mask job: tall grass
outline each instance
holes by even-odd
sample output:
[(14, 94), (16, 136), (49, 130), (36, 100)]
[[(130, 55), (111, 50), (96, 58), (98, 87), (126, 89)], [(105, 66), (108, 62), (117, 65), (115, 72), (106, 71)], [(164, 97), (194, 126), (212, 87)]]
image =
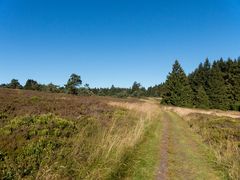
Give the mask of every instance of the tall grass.
[(189, 124), (192, 129), (196, 132), (201, 135), (205, 143), (209, 145), (215, 154), (216, 159), (216, 163), (228, 174), (228, 179), (240, 179), (240, 133), (239, 129), (240, 127), (240, 123), (239, 119), (234, 119), (226, 117), (219, 117), (206, 115), (194, 114), (190, 114), (187, 118)]
[[(101, 116), (89, 115), (88, 114), (79, 116), (78, 120), (64, 119), (51, 114), (47, 115), (17, 117), (5, 123), (1, 129), (0, 154), (0, 175), (6, 179), (19, 179), (23, 178), (46, 179), (113, 179), (111, 178), (119, 179), (123, 178), (128, 170), (125, 168), (132, 158), (135, 151), (146, 135), (147, 131), (156, 121), (158, 113), (152, 113), (149, 111), (154, 111), (154, 106), (143, 104), (115, 104), (116, 107), (109, 111), (105, 111), (101, 112)], [(103, 119), (99, 120), (100, 116)]]
[[(106, 126), (102, 126), (92, 120), (93, 124), (85, 126), (83, 130), (79, 133), (74, 141), (74, 149), (72, 155), (79, 165), (83, 165), (84, 170), (79, 171), (78, 178), (95, 179), (120, 178), (124, 176), (122, 171), (124, 171), (123, 166), (126, 166), (127, 162), (130, 158), (132, 152), (141, 141), (143, 139), (147, 129), (153, 122), (154, 118), (144, 111), (143, 112), (141, 108), (137, 110), (124, 105), (124, 107), (132, 110), (130, 111), (121, 108), (115, 111), (112, 121)], [(89, 152), (83, 164), (82, 160), (83, 152)], [(137, 104), (136, 107), (140, 107)], [(89, 134), (90, 130), (91, 131), (90, 136)], [(147, 108), (145, 105), (145, 109)]]

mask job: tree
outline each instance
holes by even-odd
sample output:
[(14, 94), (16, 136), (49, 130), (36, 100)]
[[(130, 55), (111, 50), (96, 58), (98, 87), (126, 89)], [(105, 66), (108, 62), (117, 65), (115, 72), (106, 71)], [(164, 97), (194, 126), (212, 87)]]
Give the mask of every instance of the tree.
[(26, 82), (25, 87), (24, 85), (24, 89), (29, 90), (40, 90), (40, 86), (37, 82), (37, 81), (30, 79), (29, 78)]
[(9, 88), (16, 89), (21, 89), (22, 87), (18, 80), (16, 79), (12, 79), (9, 85), (8, 86)]
[(229, 101), (227, 95), (227, 87), (226, 87), (222, 72), (221, 71), (217, 63), (218, 62), (214, 62), (213, 66), (211, 70), (211, 74), (207, 83), (208, 83), (208, 86), (207, 93), (209, 97), (211, 108), (221, 109), (226, 110), (224, 109), (229, 109)]
[(209, 98), (207, 94), (206, 93), (205, 88), (204, 90), (203, 86), (201, 86), (197, 89), (197, 93), (195, 97), (195, 104), (193, 105), (197, 105), (195, 106), (199, 108), (203, 108), (205, 109), (209, 108)]
[(82, 83), (81, 77), (80, 76), (76, 74), (72, 74), (69, 79), (66, 85), (65, 86), (66, 89), (68, 94), (72, 94), (77, 95), (78, 93), (78, 89), (79, 87)]
[(116, 95), (116, 90), (117, 90), (113, 84), (109, 90), (109, 95), (112, 96)]
[(9, 86), (7, 84), (3, 83), (4, 84), (0, 84), (0, 87), (3, 88), (7, 88)]
[(145, 95), (146, 91), (147, 90), (143, 87), (142, 87), (140, 83), (138, 83), (135, 81), (132, 86), (131, 91), (131, 96), (134, 97), (138, 97), (138, 98)]
[(163, 93), (164, 89), (164, 84), (162, 83), (163, 84), (156, 85), (152, 87), (149, 87), (146, 91), (146, 96), (153, 97), (161, 97)]
[(168, 76), (165, 85), (165, 91), (163, 95), (162, 103), (164, 104), (168, 104), (178, 106), (191, 107), (192, 105), (192, 100), (193, 96), (192, 94), (192, 90), (189, 83), (188, 79), (186, 75), (178, 61), (176, 60), (173, 66), (172, 71)]
[(208, 89), (207, 82), (209, 79), (210, 72), (211, 68), (211, 65), (208, 59), (206, 59), (203, 65), (201, 62), (197, 69), (188, 76), (189, 82), (191, 86), (193, 93), (193, 104), (198, 107), (199, 105), (199, 101), (198, 97), (199, 89), (202, 87), (204, 90), (205, 91)]
[(136, 92), (134, 91), (139, 91), (141, 87), (141, 84), (136, 82), (137, 81), (135, 81), (132, 86), (132, 93)]
[(49, 83), (46, 87), (46, 91), (48, 92), (55, 93), (59, 93), (60, 92), (59, 87), (59, 86), (52, 84), (54, 83)]

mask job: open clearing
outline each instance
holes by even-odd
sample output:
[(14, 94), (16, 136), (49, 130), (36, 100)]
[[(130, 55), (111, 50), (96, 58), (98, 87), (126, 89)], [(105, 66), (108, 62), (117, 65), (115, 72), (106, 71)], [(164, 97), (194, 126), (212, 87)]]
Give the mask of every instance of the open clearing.
[(11, 90), (0, 89), (0, 179), (73, 179), (163, 179), (239, 179), (240, 156), (239, 151), (239, 131), (240, 125), (237, 112), (221, 112), (186, 109), (160, 106), (158, 102), (153, 100), (124, 99), (91, 97), (79, 97), (60, 94), (52, 94), (29, 91)]

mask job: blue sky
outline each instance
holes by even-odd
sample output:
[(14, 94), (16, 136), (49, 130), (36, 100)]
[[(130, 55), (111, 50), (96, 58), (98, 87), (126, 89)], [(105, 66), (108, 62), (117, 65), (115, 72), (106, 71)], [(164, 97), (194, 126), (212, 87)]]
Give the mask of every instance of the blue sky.
[(187, 73), (193, 71), (195, 67), (207, 57), (211, 60), (230, 57), (237, 58), (240, 54), (240, 0), (100, 0), (0, 0), (0, 83), (7, 83), (13, 78), (17, 78), (23, 85), (28, 78), (34, 79), (41, 83), (47, 83), (52, 82), (59, 85), (63, 85), (71, 73), (80, 74), (85, 84), (89, 83), (91, 87), (108, 87), (113, 84), (117, 86), (128, 87), (136, 80), (145, 86), (158, 84), (164, 81), (175, 59), (178, 59)]

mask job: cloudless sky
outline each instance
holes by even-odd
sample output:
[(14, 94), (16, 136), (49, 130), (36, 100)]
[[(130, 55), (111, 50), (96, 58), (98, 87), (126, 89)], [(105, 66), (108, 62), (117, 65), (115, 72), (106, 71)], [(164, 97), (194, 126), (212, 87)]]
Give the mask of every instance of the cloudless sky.
[(234, 0), (0, 0), (0, 83), (7, 83), (13, 78), (17, 78), (23, 85), (28, 78), (34, 79), (41, 83), (51, 83), (62, 85), (66, 82), (71, 73), (80, 74), (84, 83), (89, 83), (91, 87), (108, 87), (113, 84), (117, 86), (128, 87), (136, 80), (146, 87), (164, 82), (174, 60), (178, 59), (187, 73), (191, 72), (207, 57), (211, 60), (221, 58), (237, 58), (240, 54), (240, 0)]

